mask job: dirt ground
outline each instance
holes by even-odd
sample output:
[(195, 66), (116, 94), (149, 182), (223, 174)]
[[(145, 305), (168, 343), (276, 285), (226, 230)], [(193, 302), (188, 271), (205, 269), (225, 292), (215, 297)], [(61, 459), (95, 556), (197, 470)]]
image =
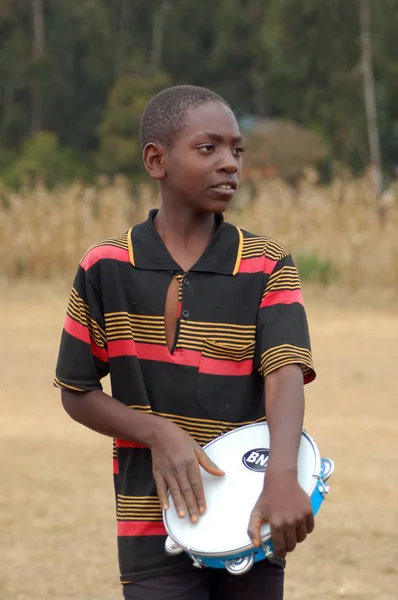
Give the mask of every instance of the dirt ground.
[[(111, 462), (111, 441), (87, 430), (71, 421), (61, 409), (58, 391), (51, 386), (67, 295), (61, 288), (49, 285), (9, 287), (1, 283), (0, 304), (0, 384), (1, 388), (0, 509), (1, 526), (0, 600), (112, 600), (120, 598), (117, 565)], [(365, 296), (353, 300), (346, 292), (322, 293), (306, 290), (306, 300), (318, 379), (307, 388), (306, 428), (315, 437), (322, 455), (334, 458), (336, 470), (331, 482), (331, 491), (317, 518), (315, 531), (289, 558), (286, 576), (286, 600), (396, 600), (398, 596), (398, 392), (397, 380), (398, 352), (398, 311), (391, 302), (382, 308)]]

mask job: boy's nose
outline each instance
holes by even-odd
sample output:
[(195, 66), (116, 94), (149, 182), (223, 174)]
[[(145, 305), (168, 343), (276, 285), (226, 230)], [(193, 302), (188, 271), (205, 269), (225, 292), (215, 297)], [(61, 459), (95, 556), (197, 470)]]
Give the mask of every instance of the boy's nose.
[(238, 170), (238, 166), (232, 157), (231, 158), (227, 160), (227, 159), (221, 162), (217, 170), (220, 172), (225, 172), (229, 174), (235, 174)]

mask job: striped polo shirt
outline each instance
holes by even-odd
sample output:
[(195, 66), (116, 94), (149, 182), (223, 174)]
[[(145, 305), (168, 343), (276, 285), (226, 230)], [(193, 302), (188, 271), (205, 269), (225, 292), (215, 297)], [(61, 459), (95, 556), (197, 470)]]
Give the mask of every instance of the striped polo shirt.
[[(281, 244), (270, 238), (251, 234), (225, 222), (221, 216), (216, 216), (217, 231), (197, 263), (185, 274), (168, 251), (152, 223), (157, 209), (150, 211), (148, 219), (120, 236), (104, 240), (90, 248), (79, 264), (70, 298), (61, 341), (55, 380), (56, 387), (83, 392), (102, 389), (101, 379), (109, 374), (113, 396), (130, 408), (170, 419), (185, 430), (201, 445), (238, 426), (265, 419), (264, 376), (287, 364), (300, 364), (305, 384), (315, 379), (309, 337), (299, 278), (290, 254)], [(164, 551), (165, 531), (153, 476), (150, 450), (137, 443), (115, 439), (113, 460), (117, 515), (119, 561), (122, 584), (193, 568), (185, 555), (170, 558)], [(170, 352), (166, 342), (164, 313), (166, 294), (173, 277), (179, 282), (179, 306), (174, 346)]]

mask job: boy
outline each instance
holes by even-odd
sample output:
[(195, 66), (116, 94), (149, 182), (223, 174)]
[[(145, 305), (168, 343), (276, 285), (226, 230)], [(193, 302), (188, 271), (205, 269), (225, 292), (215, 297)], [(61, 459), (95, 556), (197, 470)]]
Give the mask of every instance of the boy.
[[(165, 531), (160, 510), (168, 508), (168, 489), (181, 518), (188, 512), (193, 523), (207, 510), (199, 467), (220, 478), (224, 473), (208, 459), (201, 446), (227, 430), (265, 418), (265, 407), (272, 442), (264, 487), (248, 523), (249, 537), (259, 546), (261, 523), (269, 521), (276, 553), (282, 560), (314, 527), (310, 501), (297, 482), (297, 455), (304, 415), (303, 383), (315, 378), (299, 281), (291, 256), (281, 244), (269, 238), (256, 236), (223, 221), (223, 215), (235, 194), (241, 173), (243, 148), (238, 125), (229, 105), (214, 92), (193, 86), (179, 86), (162, 91), (149, 102), (141, 119), (141, 140), (145, 169), (160, 185), (160, 209), (151, 211), (147, 221), (118, 237), (102, 241), (90, 249), (80, 263), (71, 296), (62, 337), (55, 384), (61, 388), (63, 407), (74, 420), (115, 439), (115, 481), (118, 527), (119, 562), (125, 598), (133, 600), (226, 600), (230, 599), (279, 600), (283, 598), (283, 567), (265, 560), (257, 564), (246, 574), (238, 577), (216, 570), (196, 570), (187, 556), (168, 557), (164, 552)], [(103, 392), (99, 380), (110, 372), (112, 397)]]

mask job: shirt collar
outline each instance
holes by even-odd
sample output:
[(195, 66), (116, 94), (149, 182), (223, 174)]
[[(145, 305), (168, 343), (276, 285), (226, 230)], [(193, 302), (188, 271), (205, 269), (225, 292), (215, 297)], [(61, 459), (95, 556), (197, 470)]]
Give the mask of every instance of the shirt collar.
[[(243, 237), (241, 230), (233, 225), (225, 222), (222, 215), (215, 215), (216, 221), (219, 225), (216, 233), (195, 265), (191, 267), (190, 272), (206, 272), (227, 275), (235, 275), (239, 268), (242, 253)], [(147, 221), (133, 227), (128, 233), (128, 241), (130, 261), (134, 267), (144, 270), (153, 270), (182, 271), (182, 269), (171, 256), (159, 235), (154, 225), (153, 220), (159, 209), (152, 209), (149, 213)]]

